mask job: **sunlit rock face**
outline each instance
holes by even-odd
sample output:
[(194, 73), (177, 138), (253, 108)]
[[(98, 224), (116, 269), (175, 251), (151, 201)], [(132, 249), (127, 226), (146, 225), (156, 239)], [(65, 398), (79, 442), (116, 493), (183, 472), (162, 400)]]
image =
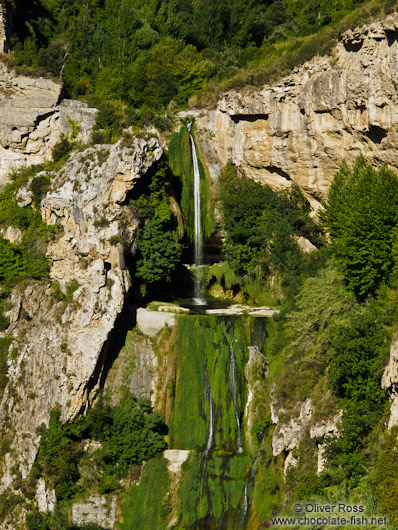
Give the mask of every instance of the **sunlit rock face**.
[[(48, 425), (50, 411), (59, 405), (63, 420), (69, 420), (92, 404), (100, 385), (111, 332), (118, 333), (117, 320), (124, 306), (125, 296), (132, 282), (123, 257), (135, 241), (138, 220), (124, 203), (128, 192), (161, 156), (163, 152), (156, 138), (131, 138), (127, 144), (123, 139), (114, 144), (98, 146), (74, 153), (59, 172), (49, 174), (53, 186), (41, 202), (41, 215), (49, 225), (60, 224), (63, 229), (62, 233), (48, 245), (47, 254), (50, 264), (50, 281), (25, 280), (12, 291), (7, 316), (10, 320), (9, 334), (11, 338), (8, 376), (9, 380), (0, 404), (0, 430), (10, 443), (10, 450), (6, 455), (0, 476), (0, 492), (6, 490), (15, 478), (16, 468), (26, 478), (35, 459), (40, 439), (40, 424)], [(67, 300), (54, 294), (54, 280), (64, 288), (74, 281), (74, 287)], [(28, 182), (20, 191), (21, 203), (27, 205), (31, 200)]]
[[(62, 84), (51, 79), (36, 78), (18, 75), (13, 71), (8, 71), (6, 66), (0, 63), (0, 187), (6, 182), (9, 174), (12, 170), (34, 164), (38, 164), (51, 160), (53, 147), (60, 139), (62, 134), (70, 134), (72, 130), (71, 122), (75, 122), (80, 129), (78, 140), (87, 141), (90, 137), (96, 114), (96, 109), (92, 109), (82, 102), (61, 99)], [(1, 48), (1, 34), (0, 36), (0, 50)]]
[(291, 186), (292, 181), (296, 182), (311, 199), (314, 207), (325, 197), (333, 177), (343, 159), (350, 163), (361, 153), (374, 164), (383, 162), (398, 170), (398, 125), (397, 121), (398, 107), (397, 75), (398, 69), (398, 15), (392, 15), (384, 20), (344, 34), (330, 57), (316, 58), (302, 66), (273, 86), (266, 86), (261, 89), (249, 89), (227, 92), (219, 102), (216, 110), (200, 113), (196, 119), (203, 154), (214, 179), (222, 166), (231, 160), (251, 178), (276, 188)]

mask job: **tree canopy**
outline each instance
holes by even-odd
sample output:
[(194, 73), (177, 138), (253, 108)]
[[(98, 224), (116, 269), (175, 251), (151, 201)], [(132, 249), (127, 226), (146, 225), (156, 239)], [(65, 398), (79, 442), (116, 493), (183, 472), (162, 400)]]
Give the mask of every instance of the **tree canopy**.
[[(336, 23), (355, 9), (372, 0), (247, 0), (234, 0), (211, 2), (203, 0), (35, 0), (31, 2), (20, 2), (14, 26), (14, 36), (11, 43), (14, 64), (43, 70), (63, 79), (68, 97), (83, 98), (95, 106), (112, 105), (116, 121), (123, 125), (142, 119), (169, 106), (184, 106), (190, 97), (208, 88), (209, 84), (230, 78), (247, 66), (252, 73), (270, 54), (280, 58), (273, 44), (293, 38), (298, 39), (318, 32), (324, 27)], [(300, 41), (286, 54), (291, 54), (304, 43)], [(310, 55), (319, 52), (319, 45), (312, 48)], [(310, 57), (302, 56), (293, 59), (302, 62)], [(381, 0), (381, 4), (391, 4), (391, 0)]]
[(367, 163), (363, 157), (359, 157), (351, 170), (345, 162), (334, 177), (325, 206), (323, 220), (330, 235), (333, 252), (344, 268), (344, 274), (349, 286), (358, 296), (362, 297), (374, 291), (392, 273), (394, 262), (394, 244), (397, 235), (398, 205), (398, 180), (397, 175), (384, 166), (377, 170)]

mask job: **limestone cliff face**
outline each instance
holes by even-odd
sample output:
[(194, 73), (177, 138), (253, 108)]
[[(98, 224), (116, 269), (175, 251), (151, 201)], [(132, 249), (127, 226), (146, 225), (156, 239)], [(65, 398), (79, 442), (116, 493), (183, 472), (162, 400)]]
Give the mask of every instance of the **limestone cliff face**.
[[(99, 386), (107, 347), (107, 340), (123, 307), (126, 293), (132, 281), (124, 263), (124, 254), (135, 240), (137, 221), (123, 203), (136, 182), (163, 153), (157, 139), (134, 138), (127, 143), (124, 139), (113, 145), (99, 146), (74, 153), (62, 170), (52, 176), (53, 190), (48, 193), (41, 203), (42, 216), (49, 224), (60, 223), (64, 229), (62, 235), (48, 246), (52, 279), (70, 287), (73, 279), (75, 289), (65, 301), (54, 295), (54, 283), (32, 281), (20, 285), (13, 291), (8, 315), (11, 321), (12, 342), (9, 359), (9, 381), (0, 405), (1, 432), (9, 438), (11, 450), (5, 455), (0, 482), (2, 492), (11, 485), (16, 473), (15, 464), (25, 479), (35, 458), (40, 436), (38, 428), (42, 423), (48, 424), (50, 411), (58, 404), (61, 408), (63, 420), (71, 418), (90, 404)], [(21, 190), (20, 199), (25, 205), (31, 201), (28, 190)]]
[(398, 126), (396, 117), (398, 112), (398, 15), (393, 15), (382, 21), (344, 34), (330, 57), (316, 58), (302, 66), (273, 86), (266, 86), (259, 90), (230, 91), (223, 96), (215, 110), (198, 114), (196, 121), (203, 153), (211, 174), (215, 178), (221, 166), (230, 159), (251, 178), (275, 187), (287, 187), (294, 181), (309, 195), (315, 208), (319, 200), (325, 197), (331, 181), (343, 158), (350, 163), (361, 153), (373, 163), (387, 162), (393, 169), (398, 169)]
[(11, 170), (51, 160), (53, 147), (59, 140), (62, 133), (67, 134), (72, 130), (68, 118), (76, 122), (80, 126), (79, 140), (88, 141), (95, 119), (96, 109), (90, 109), (85, 103), (69, 100), (61, 100), (62, 85), (50, 79), (38, 78), (17, 75), (12, 71), (8, 71), (4, 64), (0, 64), (0, 188), (6, 181), (7, 177)]

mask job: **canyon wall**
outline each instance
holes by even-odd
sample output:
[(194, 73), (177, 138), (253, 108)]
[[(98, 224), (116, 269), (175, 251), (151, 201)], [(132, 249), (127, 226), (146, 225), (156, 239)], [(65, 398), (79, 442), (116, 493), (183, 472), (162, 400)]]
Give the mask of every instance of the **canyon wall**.
[(87, 104), (77, 101), (62, 99), (62, 84), (50, 79), (29, 77), (17, 74), (13, 71), (8, 71), (6, 66), (0, 63), (0, 188), (6, 182), (9, 174), (13, 170), (30, 165), (43, 163), (52, 159), (52, 150), (63, 134), (67, 135), (72, 132), (71, 122), (75, 122), (80, 129), (77, 140), (88, 141), (95, 121), (96, 109), (89, 108)]
[(344, 158), (350, 165), (360, 153), (374, 164), (386, 163), (392, 168), (398, 170), (398, 126), (397, 122), (398, 106), (398, 15), (393, 15), (383, 20), (343, 34), (330, 57), (316, 57), (273, 86), (265, 86), (260, 89), (249, 88), (239, 91), (233, 90), (223, 95), (214, 111), (194, 112), (204, 157), (212, 177), (216, 179), (221, 167), (231, 160), (251, 178), (276, 188), (291, 186), (292, 181), (296, 182), (309, 197), (314, 208), (324, 199), (334, 175)]
[[(122, 139), (115, 144), (98, 146), (74, 153), (59, 173), (51, 173), (52, 187), (40, 204), (42, 217), (49, 225), (60, 224), (63, 229), (62, 233), (48, 245), (47, 255), (50, 261), (50, 276), (53, 282), (26, 280), (13, 290), (6, 314), (11, 322), (6, 334), (11, 338), (7, 385), (0, 406), (0, 422), (3, 439), (7, 439), (9, 445), (2, 463), (0, 482), (0, 492), (7, 491), (17, 474), (27, 477), (35, 458), (40, 438), (40, 424), (48, 425), (50, 411), (58, 404), (63, 420), (70, 419), (90, 405), (102, 383), (105, 359), (111, 355), (112, 335), (119, 334), (118, 322), (125, 303), (125, 296), (132, 282), (124, 257), (135, 240), (138, 220), (124, 203), (128, 192), (161, 156), (163, 152), (156, 138), (132, 138)], [(18, 193), (19, 205), (26, 207), (33, 201), (28, 182)], [(69, 294), (66, 298), (53, 288), (58, 285)]]

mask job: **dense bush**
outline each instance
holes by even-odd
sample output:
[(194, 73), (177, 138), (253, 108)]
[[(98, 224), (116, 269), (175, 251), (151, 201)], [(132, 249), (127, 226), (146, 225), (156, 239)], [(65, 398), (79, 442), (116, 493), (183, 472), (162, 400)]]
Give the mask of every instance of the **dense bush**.
[(79, 491), (80, 485), (79, 481), (80, 477), (79, 464), (83, 455), (82, 439), (89, 438), (102, 442), (102, 448), (96, 451), (95, 460), (98, 472), (97, 481), (102, 493), (107, 493), (119, 487), (119, 479), (124, 476), (131, 466), (149, 460), (158, 452), (167, 448), (164, 438), (167, 428), (158, 414), (153, 411), (149, 400), (144, 399), (138, 400), (130, 394), (126, 394), (121, 405), (110, 407), (100, 403), (84, 417), (80, 417), (69, 423), (62, 423), (59, 410), (52, 411), (48, 429), (43, 428), (40, 446), (36, 465), (41, 473), (49, 480), (55, 489), (57, 500), (68, 499)]
[(132, 394), (127, 394), (124, 398), (122, 404), (114, 407), (98, 407), (89, 414), (87, 420), (88, 424), (87, 428), (89, 433), (96, 439), (102, 442), (102, 457), (106, 463), (117, 467), (119, 473), (123, 475), (127, 472), (128, 468), (135, 464), (141, 464), (143, 460), (147, 461), (157, 453), (167, 448), (164, 437), (167, 432), (167, 428), (158, 414), (153, 411), (149, 400), (145, 399), (137, 400)]
[(181, 260), (182, 246), (179, 241), (177, 221), (171, 210), (169, 193), (171, 174), (163, 161), (151, 176), (149, 186), (135, 199), (130, 201), (130, 206), (141, 220), (136, 260), (136, 275), (145, 286), (164, 280), (170, 280), (173, 271)]
[(48, 430), (44, 429), (42, 433), (41, 442), (38, 457), (38, 462), (44, 476), (50, 479), (55, 489), (56, 496), (58, 500), (69, 498), (76, 490), (76, 483), (79, 477), (78, 467), (77, 466), (83, 450), (82, 446), (79, 442), (81, 439), (83, 426), (81, 421), (69, 424), (63, 424), (60, 419), (60, 411), (56, 410), (51, 412)]
[[(22, 233), (22, 240), (18, 243), (12, 243), (0, 236), (0, 283), (6, 283), (18, 277), (27, 277), (40, 278), (48, 276), (48, 263), (45, 252), (48, 240), (53, 239), (61, 229), (59, 225), (49, 226), (42, 221), (41, 214), (38, 208), (41, 200), (49, 188), (50, 180), (48, 175), (42, 173), (36, 177), (35, 174), (43, 171), (44, 166), (35, 166), (18, 172), (12, 175), (12, 182), (6, 185), (0, 194), (0, 228), (15, 227), (20, 229)], [(16, 198), (16, 193), (22, 186), (26, 186), (30, 178), (31, 180), (29, 185), (35, 207), (27, 206), (23, 208), (18, 205)]]
[(11, 342), (11, 338), (0, 338), (0, 396), (1, 396), (7, 384), (8, 380), (8, 353)]
[(290, 283), (298, 279), (305, 266), (306, 261), (293, 236), (303, 236), (311, 240), (318, 246), (322, 243), (319, 230), (309, 216), (310, 209), (308, 203), (296, 186), (291, 191), (277, 192), (267, 186), (263, 186), (239, 174), (235, 166), (229, 164), (224, 169), (220, 177), (220, 198), (224, 225), (227, 233), (224, 249), (226, 258), (236, 271), (265, 279), (271, 273), (278, 274), (286, 284)]
[(387, 397), (386, 391), (381, 388), (381, 379), (385, 359), (388, 354), (391, 340), (391, 326), (394, 316), (394, 302), (385, 295), (352, 314), (332, 330), (327, 351), (329, 378), (330, 383), (340, 400), (341, 407), (344, 411), (339, 437), (331, 441), (328, 450), (329, 462), (340, 469), (339, 481), (343, 477), (350, 479), (366, 474), (369, 466), (369, 452), (363, 449), (369, 441), (368, 436), (378, 424), (383, 415)]

